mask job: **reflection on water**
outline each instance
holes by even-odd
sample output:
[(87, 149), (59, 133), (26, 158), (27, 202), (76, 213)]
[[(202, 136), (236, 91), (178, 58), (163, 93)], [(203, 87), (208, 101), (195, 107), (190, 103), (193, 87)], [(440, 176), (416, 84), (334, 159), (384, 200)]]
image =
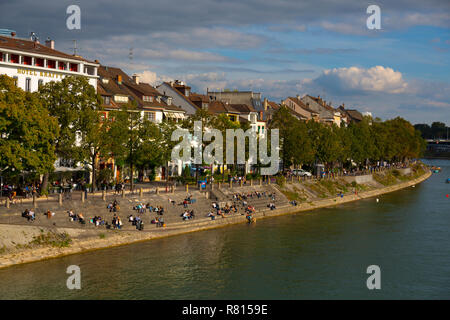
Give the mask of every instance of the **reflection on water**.
[[(444, 196), (450, 192), (450, 184), (443, 183), (450, 174), (450, 161), (436, 160), (431, 163), (441, 166), (443, 170), (420, 185), (390, 194), (380, 196), (380, 202), (370, 199), (300, 214), (258, 221), (254, 226), (246, 224), (155, 240), (149, 242), (82, 254), (0, 270), (0, 298), (5, 299), (270, 299), (292, 299), (313, 298), (322, 299), (353, 298), (357, 299), (386, 298), (400, 299), (415, 298), (450, 298), (450, 209), (450, 199)], [(66, 268), (73, 263), (81, 268), (82, 290), (73, 291), (66, 289)], [(373, 264), (381, 266), (382, 290), (368, 291), (366, 267)]]

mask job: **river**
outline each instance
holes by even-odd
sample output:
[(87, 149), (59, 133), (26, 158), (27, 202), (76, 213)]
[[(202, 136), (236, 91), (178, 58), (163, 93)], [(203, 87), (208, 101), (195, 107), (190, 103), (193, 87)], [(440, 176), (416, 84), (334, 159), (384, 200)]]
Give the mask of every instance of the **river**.
[[(442, 171), (419, 185), (379, 197), (379, 202), (372, 198), (329, 208), (257, 221), (254, 225), (244, 224), (161, 239), (125, 246), (12, 267), (0, 271), (0, 299), (450, 299), (450, 197), (450, 185), (444, 182), (450, 175), (450, 160), (427, 160), (426, 163), (441, 166)], [(81, 290), (68, 290), (66, 268), (75, 264), (81, 268)], [(381, 271), (381, 290), (367, 290), (367, 269), (371, 265), (378, 265)]]

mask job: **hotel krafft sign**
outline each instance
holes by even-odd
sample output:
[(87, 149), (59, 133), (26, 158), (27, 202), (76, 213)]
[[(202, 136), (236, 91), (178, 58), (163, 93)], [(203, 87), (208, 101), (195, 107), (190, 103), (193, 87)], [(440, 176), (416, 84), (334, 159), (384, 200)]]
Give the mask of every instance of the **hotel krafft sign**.
[(28, 75), (33, 76), (37, 76), (50, 78), (57, 79), (62, 79), (63, 77), (63, 75), (59, 73), (43, 71), (38, 71), (20, 68), (18, 68), (17, 71), (18, 74)]

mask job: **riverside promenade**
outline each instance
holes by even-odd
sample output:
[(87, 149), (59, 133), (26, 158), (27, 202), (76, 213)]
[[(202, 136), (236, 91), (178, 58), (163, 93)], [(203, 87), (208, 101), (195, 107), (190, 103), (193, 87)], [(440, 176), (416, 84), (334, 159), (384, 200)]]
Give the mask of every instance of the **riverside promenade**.
[[(108, 230), (88, 224), (81, 226), (69, 221), (67, 215), (64, 211), (72, 204), (74, 211), (82, 210), (87, 219), (91, 215), (99, 215), (108, 219), (106, 203), (112, 199), (101, 194), (97, 197), (89, 197), (80, 205), (79, 200), (75, 203), (64, 202), (53, 218), (48, 219), (40, 214), (38, 207), (45, 211), (44, 201), (37, 202), (37, 217), (36, 222), (28, 223), (18, 212), (29, 204), (12, 205), (8, 210), (0, 209), (0, 244), (6, 247), (7, 242), (23, 248), (10, 251), (6, 250), (0, 257), (0, 268), (22, 263), (31, 262), (83, 252), (133, 243), (185, 233), (192, 232), (247, 222), (242, 205), (238, 203), (238, 212), (211, 220), (205, 214), (210, 210), (212, 202), (230, 202), (231, 195), (235, 193), (248, 194), (255, 192), (265, 192), (265, 197), (249, 199), (248, 204), (254, 206), (256, 210), (255, 216), (257, 220), (264, 218), (312, 210), (372, 197), (409, 187), (425, 180), (432, 174), (428, 171), (420, 177), (390, 186), (377, 188), (359, 193), (310, 201), (293, 205), (288, 200), (278, 189), (276, 185), (250, 185), (228, 189), (212, 190), (208, 192), (196, 190), (189, 192), (196, 201), (190, 206), (189, 210), (195, 210), (197, 218), (184, 222), (179, 215), (185, 209), (177, 203), (186, 197), (186, 192), (144, 194), (139, 194), (120, 195), (119, 199), (121, 207), (119, 213), (124, 223), (124, 228), (120, 230)], [(133, 204), (147, 201), (153, 205), (162, 205), (167, 210), (164, 217), (168, 225), (164, 228), (157, 228), (149, 223), (150, 215), (145, 216), (145, 227), (143, 231), (136, 230), (126, 219), (129, 212), (133, 212)], [(26, 244), (35, 236), (48, 231), (61, 233), (65, 232), (74, 240), (70, 246), (61, 248), (49, 246), (34, 248), (26, 248)], [(277, 209), (271, 210), (266, 205), (271, 202), (275, 203)], [(176, 201), (175, 205), (169, 203), (169, 198)], [(275, 195), (275, 201), (268, 195)]]

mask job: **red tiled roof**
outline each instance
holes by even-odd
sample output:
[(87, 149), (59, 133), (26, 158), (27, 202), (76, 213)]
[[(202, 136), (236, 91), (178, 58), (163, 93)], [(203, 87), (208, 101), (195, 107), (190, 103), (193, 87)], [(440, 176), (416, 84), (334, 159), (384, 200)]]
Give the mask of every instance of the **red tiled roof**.
[(96, 63), (78, 56), (72, 55), (61, 52), (50, 48), (46, 46), (33, 41), (19, 38), (12, 37), (0, 36), (0, 49), (3, 48), (25, 52), (45, 55), (57, 57), (62, 58), (82, 61), (90, 63)]

